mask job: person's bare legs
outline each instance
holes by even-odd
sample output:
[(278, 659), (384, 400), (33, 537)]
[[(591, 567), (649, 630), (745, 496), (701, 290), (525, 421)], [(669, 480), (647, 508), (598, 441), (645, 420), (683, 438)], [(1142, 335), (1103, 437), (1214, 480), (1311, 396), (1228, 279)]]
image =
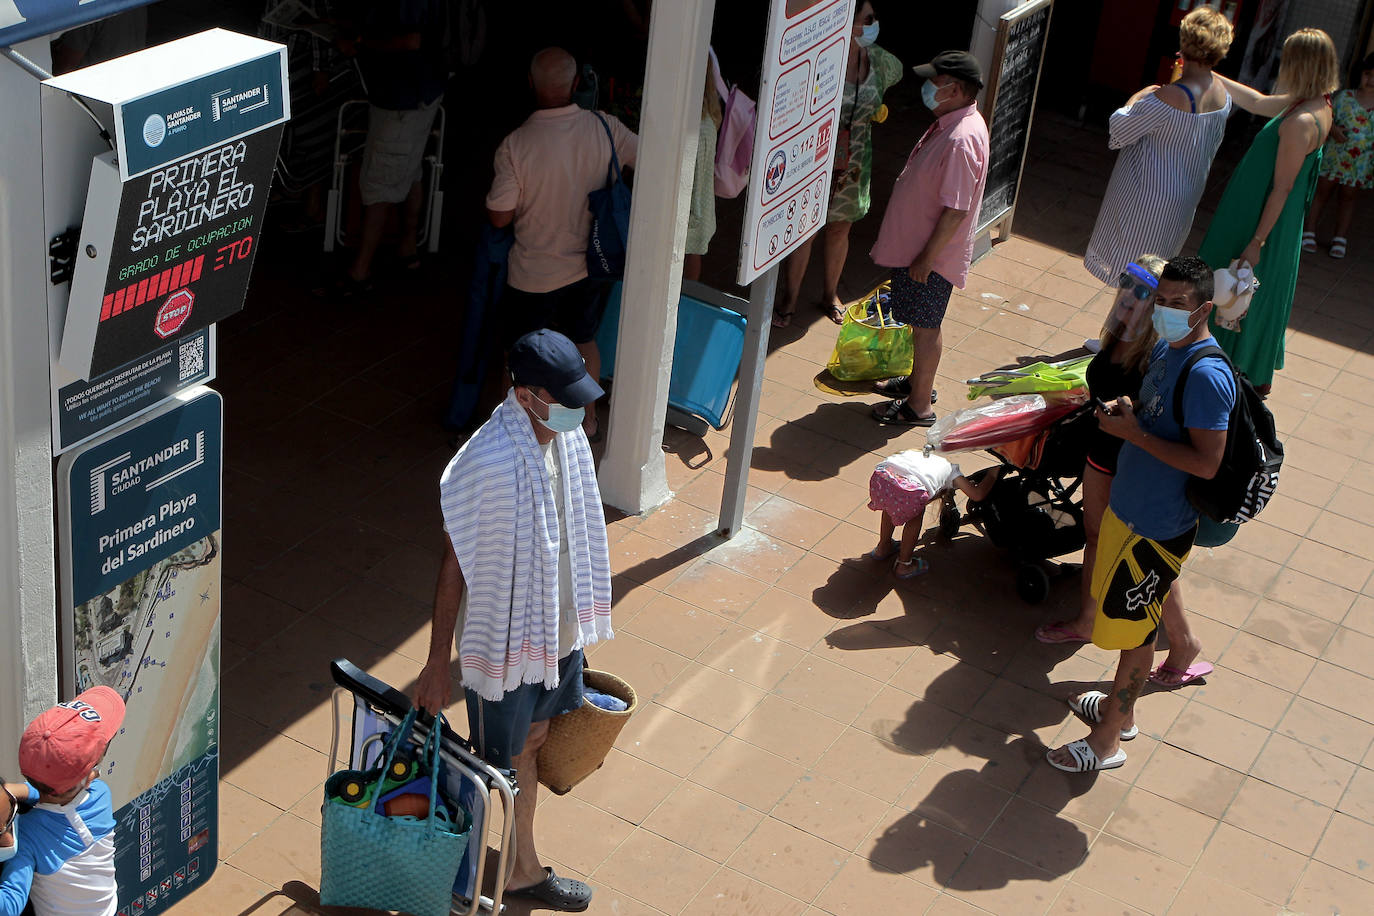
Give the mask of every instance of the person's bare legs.
[(880, 514), (880, 535), (877, 547), (873, 551), (873, 559), (883, 560), (891, 556), (893, 552), (891, 546), (895, 529), (895, 524), (887, 511), (883, 510)]
[(1090, 639), (1097, 610), (1097, 605), (1091, 591), (1092, 577), (1101, 522), (1109, 501), (1112, 477), (1098, 470), (1091, 465), (1085, 465), (1082, 488), (1085, 543), (1083, 554), (1079, 615), (1071, 620), (1058, 622), (1047, 626), (1061, 632), (1068, 631), (1085, 639)]
[(1191, 629), (1185, 613), (1181, 584), (1181, 580), (1174, 580), (1162, 606), (1162, 623), (1169, 641), (1169, 651), (1163, 665), (1180, 674), (1159, 673), (1156, 679), (1167, 686), (1176, 684), (1201, 653), (1202, 647), (1200, 641)]
[(898, 562), (905, 565), (911, 562), (915, 546), (920, 536), (923, 525), (923, 512), (909, 520), (902, 528), (902, 533), (898, 553)]
[[(1120, 732), (1134, 725), (1134, 705), (1150, 673), (1154, 652), (1154, 639), (1146, 645), (1122, 652), (1115, 679), (1107, 700), (1100, 706), (1102, 718), (1100, 722), (1092, 726), (1086, 740), (1100, 761), (1117, 753), (1120, 748)], [(1067, 766), (1073, 766), (1076, 762), (1064, 746), (1050, 752), (1050, 759)]]
[(931, 406), (931, 395), (938, 366), (942, 353), (942, 333), (940, 327), (934, 328), (913, 328), (914, 366), (911, 378), (911, 391), (907, 398), (907, 405), (920, 417), (928, 417), (934, 415)]
[(403, 229), (398, 248), (399, 255), (404, 259), (410, 259), (416, 255), (418, 247), (418, 238), (419, 222), (423, 203), (422, 182), (417, 181), (412, 186), (403, 204)]
[(826, 225), (823, 231), (825, 237), (823, 302), (833, 307), (842, 307), (843, 304), (838, 295), (838, 283), (841, 277), (848, 251), (850, 229), (853, 224), (848, 221), (837, 221)]
[(784, 260), (784, 269), (786, 277), (786, 288), (775, 304), (775, 318), (780, 319), (795, 312), (801, 286), (808, 266), (814, 240), (814, 236), (802, 244), (794, 253)]
[(684, 260), (682, 276), (683, 280), (690, 280), (695, 281), (699, 280), (702, 266), (702, 255), (689, 253), (684, 255)]
[(364, 206), (362, 231), (354, 261), (349, 270), (350, 279), (360, 283), (366, 281), (371, 274), (372, 262), (380, 245), (391, 205), (384, 202), (380, 202)]
[(548, 721), (532, 723), (522, 751), (512, 759), (512, 767), (516, 772), (520, 790), (514, 801), (515, 841), (515, 853), (512, 873), (506, 890), (524, 889), (543, 882), (546, 876), (536, 850), (534, 835), (534, 822), (538, 794), (537, 761), (538, 751), (546, 739), (548, 730)]

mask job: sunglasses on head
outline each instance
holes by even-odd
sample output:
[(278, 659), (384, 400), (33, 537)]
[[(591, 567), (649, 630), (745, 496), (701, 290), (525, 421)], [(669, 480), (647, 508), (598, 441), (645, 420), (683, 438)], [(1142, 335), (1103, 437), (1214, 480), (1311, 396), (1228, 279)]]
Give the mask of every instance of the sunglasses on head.
[(0, 782), (0, 789), (9, 799), (11, 807), (9, 816), (4, 823), (3, 828), (0, 828), (0, 834), (8, 833), (12, 828), (18, 814), (19, 807), (19, 803), (16, 797)]

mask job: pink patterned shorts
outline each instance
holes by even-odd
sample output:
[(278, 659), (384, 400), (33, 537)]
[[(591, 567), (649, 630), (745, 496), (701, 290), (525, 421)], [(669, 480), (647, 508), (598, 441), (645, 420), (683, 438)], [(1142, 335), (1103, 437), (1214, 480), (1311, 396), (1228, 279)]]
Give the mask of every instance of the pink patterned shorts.
[(932, 497), (920, 484), (897, 476), (885, 470), (874, 470), (869, 483), (870, 498), (869, 509), (886, 512), (896, 526), (901, 526), (920, 516)]

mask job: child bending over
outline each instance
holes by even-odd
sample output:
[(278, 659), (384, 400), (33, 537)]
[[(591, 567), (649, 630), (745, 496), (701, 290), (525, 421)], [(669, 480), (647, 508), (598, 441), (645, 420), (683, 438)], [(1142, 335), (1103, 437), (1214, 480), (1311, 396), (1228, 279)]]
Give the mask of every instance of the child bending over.
[[(1000, 468), (989, 469), (977, 483), (964, 476), (958, 467), (939, 455), (926, 455), (915, 449), (901, 452), (879, 462), (870, 479), (870, 508), (881, 512), (879, 544), (865, 556), (881, 562), (896, 554), (893, 571), (899, 579), (909, 579), (928, 571), (929, 565), (925, 558), (913, 556), (914, 547), (920, 536), (925, 508), (930, 501), (952, 487), (964, 493), (970, 501), (979, 502), (985, 498), (1000, 475)], [(900, 545), (893, 538), (894, 530), (902, 527)]]

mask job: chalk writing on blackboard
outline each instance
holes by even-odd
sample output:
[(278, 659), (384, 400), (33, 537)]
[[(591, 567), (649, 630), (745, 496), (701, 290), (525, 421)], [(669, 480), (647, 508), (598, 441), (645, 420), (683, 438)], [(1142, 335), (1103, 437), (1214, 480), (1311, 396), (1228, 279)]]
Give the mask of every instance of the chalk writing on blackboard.
[(997, 46), (1000, 56), (994, 62), (995, 77), (989, 89), (991, 96), (989, 167), (977, 225), (980, 231), (1003, 219), (1015, 206), (1028, 139), (1052, 8), (1050, 0), (1008, 12), (1000, 24)]

